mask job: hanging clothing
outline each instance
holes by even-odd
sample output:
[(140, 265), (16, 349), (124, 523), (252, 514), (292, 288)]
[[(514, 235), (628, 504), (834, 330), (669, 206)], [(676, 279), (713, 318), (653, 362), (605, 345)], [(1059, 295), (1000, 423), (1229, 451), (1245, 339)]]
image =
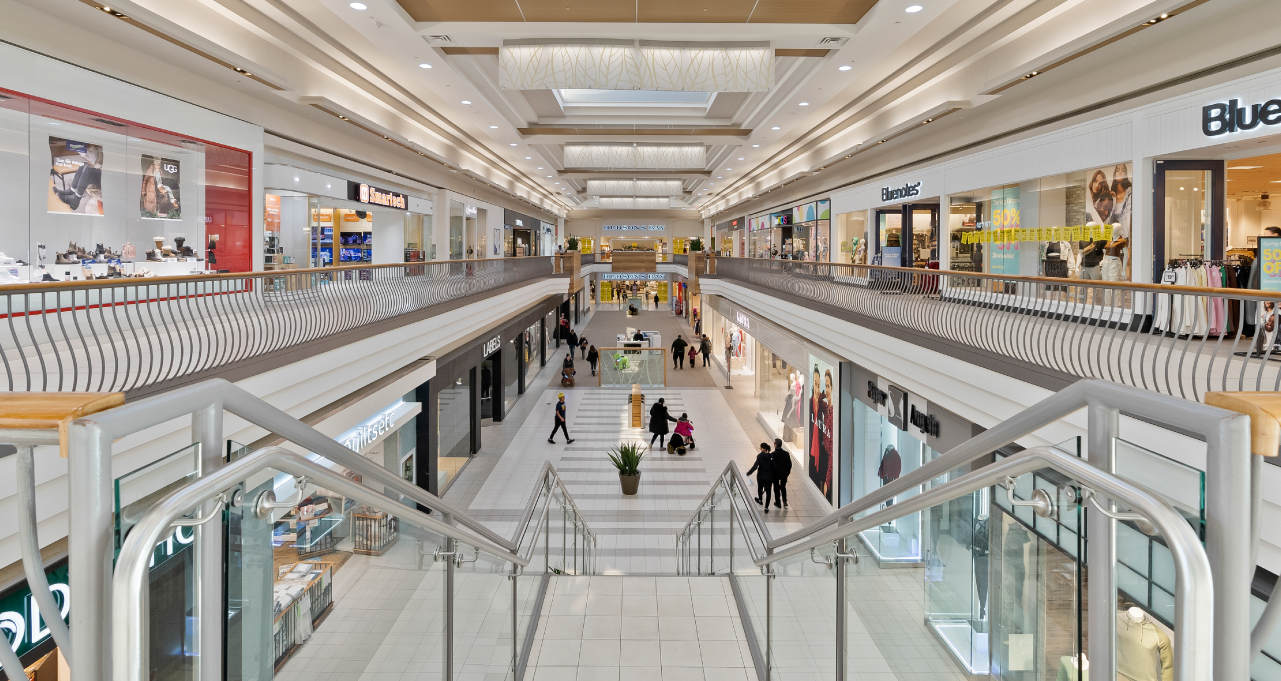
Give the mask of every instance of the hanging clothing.
[(884, 485), (895, 480), (900, 476), (902, 467), (901, 458), (894, 445), (889, 445), (886, 449), (882, 457), (877, 473), (882, 485)]

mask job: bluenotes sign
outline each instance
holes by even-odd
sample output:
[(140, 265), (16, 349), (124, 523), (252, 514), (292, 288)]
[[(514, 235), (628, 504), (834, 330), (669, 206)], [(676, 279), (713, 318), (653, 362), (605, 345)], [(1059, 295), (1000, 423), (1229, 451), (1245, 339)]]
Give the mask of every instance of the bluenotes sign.
[(1261, 125), (1270, 126), (1281, 124), (1281, 98), (1240, 107), (1240, 100), (1236, 99), (1205, 105), (1202, 110), (1202, 130), (1204, 135), (1212, 137), (1235, 132), (1251, 130)]
[(881, 190), (881, 200), (885, 202), (891, 202), (921, 196), (922, 181), (918, 181), (913, 183), (908, 183), (900, 187), (883, 187)]

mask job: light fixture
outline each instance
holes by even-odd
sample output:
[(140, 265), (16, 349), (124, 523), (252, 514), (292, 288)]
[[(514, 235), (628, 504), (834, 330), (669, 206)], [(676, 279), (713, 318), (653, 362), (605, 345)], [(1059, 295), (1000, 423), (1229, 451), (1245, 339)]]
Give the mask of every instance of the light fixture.
[(1227, 167), (1227, 170), (1251, 170), (1261, 168), (1264, 166), (1254, 165), (1245, 165), (1243, 166), (1235, 166)]
[(852, 69), (852, 66), (848, 65), (842, 65), (837, 69), (840, 71), (848, 71)]
[(514, 147), (518, 146), (517, 143), (510, 143), (509, 146)]
[(738, 160), (740, 161), (745, 160), (744, 157), (738, 157), (737, 161)]
[(498, 129), (499, 126), (495, 125), (490, 125), (489, 128), (492, 129)]
[(532, 157), (530, 156), (526, 156), (525, 159), (528, 160), (532, 160)]
[(465, 105), (469, 105), (473, 103), (469, 100), (462, 100), (461, 103)]
[(721, 176), (717, 176), (716, 180), (717, 179), (723, 179), (723, 177)]
[(545, 168), (541, 167), (537, 167), (537, 170), (542, 170)]
[(431, 69), (433, 65), (426, 63), (421, 63), (420, 62), (419, 67), (423, 69)]
[(798, 105), (803, 107), (808, 106), (809, 106), (809, 103), (807, 102), (799, 102), (799, 104)]
[(559, 185), (561, 183), (557, 182), (554, 182), (555, 185)]
[(549, 176), (545, 176), (550, 179), (550, 178), (554, 177), (551, 175), (547, 175)]
[(904, 9), (908, 13), (915, 13), (920, 11), (924, 8), (920, 5), (912, 5)]
[(1185, 190), (1185, 188), (1183, 187), (1178, 188), (1182, 191), (1183, 190)]
[(753, 144), (752, 147), (754, 148), (758, 148), (761, 146), (758, 144)]
[(352, 2), (348, 5), (353, 9), (361, 11), (368, 9), (364, 3), (358, 2)]
[(780, 130), (780, 126), (774, 126), (770, 129), (773, 130)]

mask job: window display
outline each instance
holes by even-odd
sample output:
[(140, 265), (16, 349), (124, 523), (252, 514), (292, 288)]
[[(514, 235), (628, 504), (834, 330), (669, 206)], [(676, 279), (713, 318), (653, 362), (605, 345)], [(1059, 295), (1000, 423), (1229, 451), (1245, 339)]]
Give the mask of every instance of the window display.
[(251, 271), (252, 205), (249, 192), (250, 153), (99, 114), (79, 110), (5, 91), (0, 96), (0, 132), (9, 142), (0, 153), (0, 172), (7, 180), (0, 192), (0, 205), (11, 215), (30, 216), (21, 222), (10, 222), (0, 229), (0, 255), (6, 283), (72, 279), (183, 275), (218, 270)]
[(442, 386), (437, 395), (437, 416), (436, 420), (438, 452), (438, 489), (442, 494), (471, 456), (471, 391), (469, 383), (469, 372), (464, 375)]
[(522, 336), (522, 356), (524, 372), (524, 390), (528, 391), (532, 386), (539, 372), (540, 365), (538, 353), (538, 347), (540, 343), (540, 322), (536, 322), (525, 330)]
[(1132, 269), (1130, 240), (1133, 205), (1131, 163), (1120, 164), (951, 195), (948, 223), (951, 269), (999, 274), (1111, 281), (1130, 281)]
[[(936, 453), (910, 432), (902, 430), (888, 417), (858, 400), (853, 400), (853, 429), (848, 476), (852, 489), (852, 499), (860, 498), (914, 470), (935, 457)], [(922, 561), (922, 539), (921, 516), (920, 512), (907, 515), (873, 529), (860, 533), (859, 537), (879, 562), (917, 563)], [(891, 499), (868, 513), (888, 507), (920, 493), (921, 487), (917, 486)], [(897, 404), (903, 401), (890, 398), (887, 403)]]

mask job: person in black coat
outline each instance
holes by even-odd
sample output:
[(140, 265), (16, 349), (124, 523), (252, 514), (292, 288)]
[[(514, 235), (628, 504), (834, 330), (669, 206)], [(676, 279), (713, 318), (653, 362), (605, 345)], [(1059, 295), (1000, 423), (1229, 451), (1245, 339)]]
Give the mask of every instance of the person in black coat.
[(785, 450), (781, 439), (774, 439), (774, 449), (771, 455), (774, 473), (774, 504), (776, 508), (783, 507), (788, 507), (786, 487), (787, 481), (791, 471), (793, 462), (790, 454)]
[(670, 416), (666, 407), (664, 398), (659, 398), (650, 411), (650, 421), (649, 430), (652, 434), (650, 445), (652, 449), (655, 439), (658, 439), (660, 448), (665, 447), (665, 436), (670, 432), (668, 422), (677, 422), (677, 419)]
[(773, 457), (768, 443), (761, 443), (759, 452), (753, 465), (745, 474), (750, 477), (755, 471), (757, 475), (758, 491), (756, 502), (764, 505), (765, 513), (769, 513), (770, 497), (774, 482)]
[(684, 340), (682, 336), (679, 334), (672, 344), (671, 349), (674, 369), (679, 368), (683, 368), (685, 355), (685, 351), (688, 346), (688, 342)]

